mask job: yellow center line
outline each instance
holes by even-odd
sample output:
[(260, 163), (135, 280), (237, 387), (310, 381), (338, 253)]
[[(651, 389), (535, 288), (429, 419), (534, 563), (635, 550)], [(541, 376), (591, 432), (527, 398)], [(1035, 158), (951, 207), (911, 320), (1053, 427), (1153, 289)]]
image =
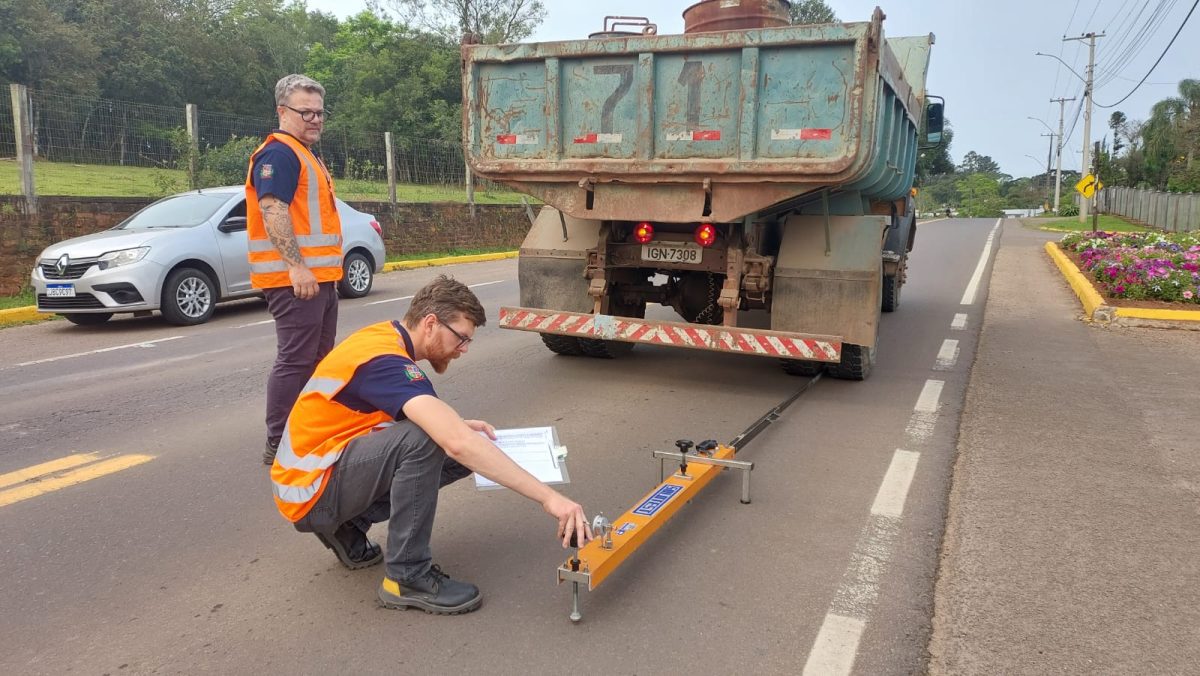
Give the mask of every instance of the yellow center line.
[(20, 470), (5, 474), (0, 474), (0, 488), (21, 483), (40, 476), (69, 469), (98, 460), (99, 456), (95, 453), (85, 453), (64, 457)]
[(154, 456), (132, 454), (112, 458), (71, 471), (61, 475), (0, 492), (0, 508), (5, 506), (130, 468), (154, 459)]

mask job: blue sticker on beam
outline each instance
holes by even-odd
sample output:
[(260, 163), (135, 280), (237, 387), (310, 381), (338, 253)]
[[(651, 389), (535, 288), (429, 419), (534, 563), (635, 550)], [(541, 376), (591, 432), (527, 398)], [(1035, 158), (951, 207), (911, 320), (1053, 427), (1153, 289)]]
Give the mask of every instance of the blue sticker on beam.
[(667, 484), (662, 486), (653, 494), (641, 503), (632, 513), (645, 516), (652, 516), (658, 511), (678, 493), (683, 490), (682, 486), (671, 484)]

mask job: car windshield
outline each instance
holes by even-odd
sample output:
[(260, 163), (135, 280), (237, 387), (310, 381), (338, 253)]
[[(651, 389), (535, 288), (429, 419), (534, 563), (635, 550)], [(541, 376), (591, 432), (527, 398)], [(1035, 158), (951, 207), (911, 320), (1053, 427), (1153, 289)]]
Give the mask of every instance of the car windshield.
[(208, 220), (221, 207), (229, 201), (229, 194), (215, 193), (187, 193), (166, 198), (152, 204), (139, 211), (114, 228), (126, 230), (177, 227), (193, 227)]

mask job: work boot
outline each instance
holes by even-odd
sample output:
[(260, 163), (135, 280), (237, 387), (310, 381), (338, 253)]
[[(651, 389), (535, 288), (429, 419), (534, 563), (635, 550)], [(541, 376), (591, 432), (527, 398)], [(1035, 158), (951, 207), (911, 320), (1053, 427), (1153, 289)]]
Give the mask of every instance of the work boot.
[(381, 547), (368, 539), (365, 533), (352, 523), (346, 521), (332, 534), (314, 533), (323, 544), (334, 552), (341, 563), (347, 568), (353, 570), (369, 567), (382, 561), (383, 555)]
[(449, 615), (466, 613), (478, 609), (482, 602), (481, 593), (475, 585), (454, 580), (442, 571), (438, 565), (433, 565), (426, 573), (411, 580), (403, 582), (398, 582), (385, 577), (378, 592), (379, 601), (384, 607), (398, 609), (416, 608), (432, 614)]
[(263, 464), (269, 466), (273, 464), (279, 445), (279, 441), (273, 442), (266, 440), (265, 449), (262, 456)]

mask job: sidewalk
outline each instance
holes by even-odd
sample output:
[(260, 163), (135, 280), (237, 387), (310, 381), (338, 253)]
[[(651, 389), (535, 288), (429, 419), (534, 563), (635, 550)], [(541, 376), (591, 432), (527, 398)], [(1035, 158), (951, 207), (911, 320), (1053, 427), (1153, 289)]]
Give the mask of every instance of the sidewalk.
[(1084, 324), (1079, 301), (1042, 248), (1046, 241), (1061, 237), (1005, 222), (992, 276), (982, 332), (965, 404), (936, 593), (930, 671), (935, 674), (1118, 673), (1195, 673), (1200, 663), (1200, 424), (1200, 332)]

